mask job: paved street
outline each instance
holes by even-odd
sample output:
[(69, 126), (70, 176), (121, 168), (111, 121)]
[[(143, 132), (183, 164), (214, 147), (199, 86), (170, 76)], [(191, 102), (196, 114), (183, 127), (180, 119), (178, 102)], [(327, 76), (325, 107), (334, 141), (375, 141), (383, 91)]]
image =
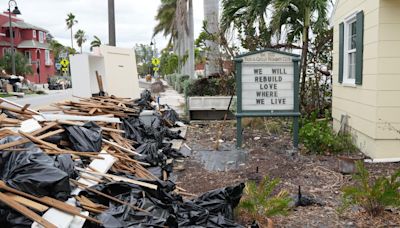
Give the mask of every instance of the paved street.
[(23, 98), (12, 97), (8, 98), (7, 99), (22, 105), (29, 104), (31, 104), (30, 108), (37, 109), (47, 107), (51, 104), (57, 102), (69, 99), (73, 98), (72, 97), (72, 91), (73, 90), (69, 89), (67, 90), (47, 91), (48, 94), (44, 95), (28, 95)]

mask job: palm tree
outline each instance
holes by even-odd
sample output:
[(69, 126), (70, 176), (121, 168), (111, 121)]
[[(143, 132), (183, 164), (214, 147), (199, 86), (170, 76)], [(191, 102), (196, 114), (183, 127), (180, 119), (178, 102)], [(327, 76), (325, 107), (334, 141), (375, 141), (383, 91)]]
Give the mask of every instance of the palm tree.
[(100, 38), (95, 35), (94, 36), (94, 40), (91, 41), (90, 46), (91, 44), (90, 50), (92, 51), (94, 47), (98, 47), (102, 44)]
[[(219, 32), (219, 0), (205, 0), (204, 3), (204, 28), (207, 32), (213, 36), (218, 36)], [(216, 73), (220, 73), (220, 66), (219, 62), (220, 56), (219, 45), (216, 41), (212, 40), (206, 40), (206, 59), (207, 59), (205, 67), (205, 76)]]
[(325, 29), (328, 24), (327, 11), (329, 0), (304, 0), (300, 1), (296, 0), (274, 0), (274, 14), (272, 17), (272, 28), (279, 33), (282, 31), (282, 26), (286, 31), (286, 38), (288, 43), (292, 43), (296, 41), (302, 41), (301, 70), (301, 80), (300, 99), (303, 105), (304, 104), (305, 88), (307, 73), (307, 68), (308, 60), (307, 58), (310, 40), (309, 35), (311, 26), (313, 28), (313, 32), (317, 34)]
[(71, 35), (71, 48), (73, 48), (73, 29), (72, 29), (74, 25), (75, 25), (79, 22), (75, 19), (75, 15), (71, 13), (67, 14), (66, 22), (67, 28), (68, 29), (70, 29)]
[(161, 0), (161, 4), (157, 12), (156, 19), (158, 23), (154, 29), (153, 37), (161, 32), (166, 37), (170, 36), (170, 40), (168, 46), (173, 42), (174, 52), (178, 54), (180, 62), (180, 73), (189, 75), (193, 78), (194, 74), (194, 45), (193, 24), (193, 7), (192, 0)]
[(154, 28), (153, 37), (161, 33), (166, 37), (170, 36), (170, 40), (168, 45), (172, 43), (172, 42), (177, 36), (175, 14), (176, 15), (177, 0), (161, 0), (161, 4), (159, 8), (158, 9), (157, 14), (155, 18), (158, 22), (158, 23)]
[(222, 0), (222, 6), (223, 8), (221, 20), (221, 28), (222, 32), (228, 32), (232, 27), (237, 30), (243, 47), (251, 51), (271, 46), (271, 41), (272, 33), (267, 20), (270, 15), (267, 14), (271, 5), (274, 0)]
[(58, 58), (61, 52), (62, 52), (66, 49), (65, 48), (61, 43), (60, 44), (57, 40), (53, 39), (49, 42), (49, 47), (51, 51), (54, 55), (55, 58)]
[(82, 54), (82, 47), (83, 43), (85, 43), (87, 39), (86, 36), (85, 32), (83, 30), (79, 29), (76, 33), (74, 37), (75, 38), (78, 45), (79, 48), (80, 46), (80, 51)]

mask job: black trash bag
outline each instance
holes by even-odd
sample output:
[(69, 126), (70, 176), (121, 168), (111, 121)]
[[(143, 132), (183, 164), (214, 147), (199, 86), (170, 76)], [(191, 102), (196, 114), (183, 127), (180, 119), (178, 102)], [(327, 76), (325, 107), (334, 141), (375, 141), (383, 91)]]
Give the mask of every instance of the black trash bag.
[(81, 126), (67, 126), (64, 128), (68, 131), (67, 132), (69, 139), (72, 143), (72, 148), (77, 151), (86, 152), (98, 152), (101, 150), (102, 140), (102, 131), (100, 127), (96, 124), (93, 122), (88, 122)]
[(163, 146), (162, 150), (163, 154), (167, 156), (167, 158), (181, 158), (185, 157), (181, 152), (173, 148), (172, 147), (172, 143), (164, 143)]
[(240, 199), (242, 195), (245, 185), (246, 184), (242, 183), (234, 186), (213, 190), (205, 193), (198, 198), (194, 200), (195, 204), (208, 210), (212, 214), (217, 214), (221, 213), (224, 217), (229, 219), (233, 219), (234, 215), (233, 210), (239, 203)]
[[(105, 198), (88, 191), (79, 192), (91, 200), (96, 203), (100, 203), (110, 208), (97, 217), (102, 221), (104, 227), (177, 227), (229, 227), (242, 228), (243, 226), (237, 224), (233, 221), (225, 217), (227, 204), (233, 207), (237, 205), (237, 200), (243, 189), (244, 183), (234, 187), (229, 187), (208, 192), (198, 199), (194, 200), (184, 200), (173, 192), (175, 185), (172, 181), (157, 181), (141, 180), (158, 186), (157, 191), (129, 183), (117, 182), (95, 185), (92, 188), (134, 205), (142, 209), (150, 211), (149, 213), (133, 210), (129, 206), (118, 204)], [(219, 207), (224, 211), (217, 211), (215, 205), (204, 207), (199, 202), (208, 201), (218, 201), (223, 203), (225, 207)]]
[(172, 124), (175, 125), (176, 122), (179, 121), (180, 121), (179, 115), (175, 110), (171, 108), (167, 105), (168, 109), (164, 110), (163, 114), (162, 112), (162, 117), (165, 121), (166, 120)]
[(32, 220), (21, 214), (20, 213), (13, 210), (11, 208), (4, 204), (0, 203), (0, 227), (11, 227), (26, 228), (30, 228), (33, 222)]
[(78, 178), (78, 173), (75, 169), (75, 164), (73, 160), (72, 161), (72, 156), (69, 154), (59, 154), (61, 155), (54, 156), (55, 166), (56, 167), (63, 171), (67, 173), (70, 178), (76, 179), (77, 176)]
[[(13, 188), (38, 196), (49, 196), (64, 201), (69, 198), (71, 190), (68, 174), (54, 166), (54, 160), (46, 154), (41, 151), (34, 143), (27, 143), (20, 146), (27, 149), (27, 151), (21, 152), (8, 152), (2, 151), (0, 159), (0, 167), (1, 179), (8, 185)], [(22, 139), (20, 136), (9, 136), (0, 140), (0, 144), (4, 144), (10, 142)]]
[(136, 156), (134, 157), (140, 161), (146, 162), (152, 165), (153, 166), (161, 166), (161, 165), (166, 163), (167, 157), (161, 152), (163, 151), (159, 151), (159, 144), (160, 143), (152, 141), (154, 142), (148, 142), (141, 144), (137, 149), (136, 147), (136, 152), (142, 155), (143, 156)]
[(142, 132), (143, 125), (139, 119), (140, 118), (124, 118), (126, 119), (122, 119), (122, 127), (125, 133), (124, 133), (126, 138), (133, 140), (140, 143), (141, 142), (142, 142)]
[(134, 103), (142, 108), (152, 109), (151, 105), (149, 104), (151, 103), (153, 99), (149, 90), (145, 90), (140, 94), (140, 98), (135, 100)]

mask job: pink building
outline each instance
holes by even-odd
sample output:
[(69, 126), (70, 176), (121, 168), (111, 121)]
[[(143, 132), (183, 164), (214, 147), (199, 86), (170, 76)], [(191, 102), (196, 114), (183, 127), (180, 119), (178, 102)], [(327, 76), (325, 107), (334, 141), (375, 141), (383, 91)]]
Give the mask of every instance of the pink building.
[[(28, 58), (34, 73), (31, 75), (25, 75), (26, 79), (32, 82), (42, 84), (47, 82), (48, 77), (55, 74), (54, 59), (52, 53), (50, 52), (49, 45), (46, 40), (46, 35), (48, 31), (44, 29), (25, 22), (21, 19), (16, 17), (16, 15), (12, 14), (12, 25), (14, 37), (14, 46), (16, 51), (22, 53)], [(0, 13), (0, 33), (2, 34), (0, 37), (0, 58), (6, 54), (11, 52), (11, 41), (9, 27), (9, 16), (8, 12)]]

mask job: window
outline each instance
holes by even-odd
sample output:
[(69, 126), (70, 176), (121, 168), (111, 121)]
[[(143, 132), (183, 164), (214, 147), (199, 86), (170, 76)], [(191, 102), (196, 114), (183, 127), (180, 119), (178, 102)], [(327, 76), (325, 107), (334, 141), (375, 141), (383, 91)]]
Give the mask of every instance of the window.
[(44, 43), (44, 32), (40, 31), (39, 31), (39, 41), (40, 43)]
[(356, 19), (354, 16), (353, 18), (345, 23), (345, 37), (344, 50), (345, 54), (344, 59), (344, 82), (347, 83), (351, 84), (355, 84), (355, 80), (356, 52), (356, 44), (357, 40), (356, 27)]
[[(6, 37), (9, 38), (10, 38), (10, 31), (8, 28), (6, 31)], [(14, 29), (13, 32), (13, 38), (17, 37), (15, 36), (16, 34)]]
[(33, 34), (33, 38), (36, 38), (36, 30), (32, 30)]
[(24, 53), (26, 58), (28, 59), (28, 64), (32, 64), (31, 52), (29, 51), (25, 51)]
[(364, 16), (363, 11), (358, 11), (345, 18), (343, 22), (339, 24), (339, 70), (338, 74), (340, 83), (352, 85), (362, 85), (363, 58), (363, 50)]
[(49, 50), (45, 50), (45, 65), (49, 66), (50, 64), (51, 66), (52, 62), (50, 56), (50, 51)]
[(7, 54), (11, 54), (11, 48), (3, 48), (3, 56)]

